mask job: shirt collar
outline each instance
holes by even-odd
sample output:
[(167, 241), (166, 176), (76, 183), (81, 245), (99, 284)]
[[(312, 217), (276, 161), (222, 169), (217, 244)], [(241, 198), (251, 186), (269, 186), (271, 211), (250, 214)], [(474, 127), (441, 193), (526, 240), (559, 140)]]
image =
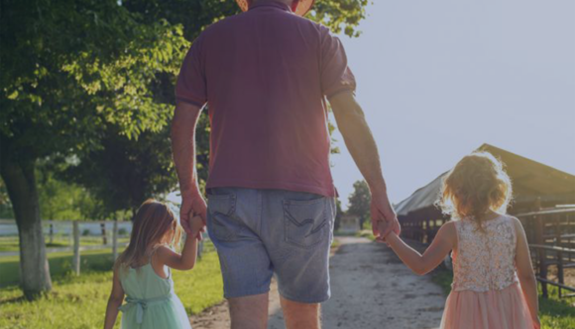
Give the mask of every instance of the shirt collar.
[(249, 8), (249, 10), (256, 9), (256, 8), (271, 7), (280, 9), (288, 12), (292, 12), (291, 8), (286, 4), (280, 1), (257, 1), (256, 3), (252, 4)]

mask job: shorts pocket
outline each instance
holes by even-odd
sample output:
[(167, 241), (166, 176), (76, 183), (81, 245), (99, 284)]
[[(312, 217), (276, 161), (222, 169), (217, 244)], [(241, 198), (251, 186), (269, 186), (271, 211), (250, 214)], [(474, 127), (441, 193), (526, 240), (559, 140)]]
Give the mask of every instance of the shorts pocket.
[(324, 197), (316, 199), (303, 201), (297, 200), (286, 200), (283, 202), (284, 212), (285, 238), (286, 242), (302, 247), (308, 247), (316, 245), (329, 238), (329, 222), (326, 213), (326, 203)]
[(213, 238), (223, 241), (227, 241), (234, 240), (241, 228), (240, 224), (234, 217), (236, 201), (235, 195), (231, 194), (223, 194), (221, 195), (208, 195), (208, 231)]

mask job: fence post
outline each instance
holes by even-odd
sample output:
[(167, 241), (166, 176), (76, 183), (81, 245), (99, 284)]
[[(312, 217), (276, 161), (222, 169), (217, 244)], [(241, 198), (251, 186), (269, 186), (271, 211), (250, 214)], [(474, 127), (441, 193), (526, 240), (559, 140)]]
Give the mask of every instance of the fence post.
[(113, 225), (112, 238), (112, 250), (114, 262), (117, 259), (118, 255), (118, 223), (117, 219), (114, 219)]
[[(535, 219), (536, 227), (534, 231), (536, 243), (539, 245), (545, 245), (545, 240), (544, 236), (545, 232), (545, 224), (543, 220), (543, 216), (539, 215), (535, 215)], [(539, 248), (538, 250), (539, 264), (539, 274), (542, 279), (547, 280), (547, 274), (548, 270), (547, 265), (547, 251)], [(546, 281), (542, 281), (541, 284), (542, 290), (542, 294), (543, 298), (548, 298), (548, 289)], [(541, 208), (541, 201), (539, 197), (535, 200), (535, 210), (540, 212)]]
[(78, 221), (73, 221), (73, 269), (76, 274), (76, 275), (80, 275), (80, 238), (79, 225)]
[[(563, 285), (564, 283), (564, 272), (563, 255), (562, 251), (558, 251), (557, 253), (558, 259), (558, 279), (559, 283)], [(562, 289), (560, 285), (558, 288), (558, 294), (559, 298), (562, 298)]]
[(50, 220), (49, 225), (49, 243), (52, 244), (53, 244), (54, 227), (53, 221), (52, 223)]
[[(197, 255), (199, 260), (203, 259), (202, 258), (203, 251), (204, 247), (204, 241), (203, 239), (199, 241), (198, 246), (198, 253)], [(198, 233), (201, 234), (203, 233)]]
[(105, 222), (101, 222), (100, 225), (101, 229), (101, 233), (103, 241), (103, 245), (107, 245), (108, 243), (106, 233), (106, 226)]

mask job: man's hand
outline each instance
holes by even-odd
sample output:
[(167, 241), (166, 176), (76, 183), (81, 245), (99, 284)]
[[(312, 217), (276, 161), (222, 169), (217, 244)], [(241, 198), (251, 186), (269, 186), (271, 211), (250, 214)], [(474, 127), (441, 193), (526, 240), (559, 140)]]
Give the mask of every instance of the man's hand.
[[(207, 208), (206, 203), (199, 193), (197, 193), (191, 196), (182, 196), (182, 202), (180, 210), (180, 220), (181, 224), (185, 231), (189, 235), (196, 235), (199, 240), (203, 239), (201, 233), (205, 232), (205, 226), (207, 215)], [(193, 230), (200, 225), (200, 221), (201, 223), (200, 230)]]
[(191, 236), (195, 236), (198, 240), (202, 239), (201, 233), (203, 232), (205, 227), (205, 223), (203, 219), (199, 215), (195, 215), (189, 219), (188, 224), (191, 232)]
[(386, 194), (373, 193), (370, 210), (371, 210), (372, 230), (375, 237), (384, 238), (392, 231), (399, 235), (401, 231), (401, 227), (394, 211), (390, 203)]

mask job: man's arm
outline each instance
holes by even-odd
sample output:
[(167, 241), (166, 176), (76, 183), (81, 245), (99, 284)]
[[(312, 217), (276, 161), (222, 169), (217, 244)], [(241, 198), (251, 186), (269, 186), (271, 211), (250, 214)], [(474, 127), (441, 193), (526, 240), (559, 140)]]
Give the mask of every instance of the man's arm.
[[(195, 143), (195, 130), (198, 119), (201, 112), (201, 108), (195, 105), (183, 102), (178, 102), (176, 107), (171, 129), (171, 134), (172, 148), (175, 165), (179, 181), (182, 199), (182, 204), (180, 210), (180, 222), (187, 234), (192, 234), (188, 221), (196, 215), (200, 217), (205, 223), (206, 219), (206, 204), (201, 194), (197, 181)], [(197, 236), (201, 240), (201, 233)]]
[[(352, 91), (341, 93), (332, 97), (330, 102), (337, 124), (338, 128), (343, 136), (346, 145), (356, 164), (369, 186), (372, 196), (371, 208), (372, 228), (375, 236), (379, 234), (385, 236), (393, 230), (396, 234), (400, 235), (400, 226), (395, 213), (388, 199), (386, 185), (382, 173), (378, 150), (376, 144), (366, 120), (362, 109), (356, 101)], [(385, 232), (379, 232), (377, 222), (384, 220), (388, 224)]]

